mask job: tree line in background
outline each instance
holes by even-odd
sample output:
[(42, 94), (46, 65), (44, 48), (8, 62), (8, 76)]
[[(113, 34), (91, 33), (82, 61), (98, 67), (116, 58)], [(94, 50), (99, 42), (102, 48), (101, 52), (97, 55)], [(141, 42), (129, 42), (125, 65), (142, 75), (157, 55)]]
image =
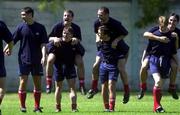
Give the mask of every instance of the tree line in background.
[[(38, 8), (41, 11), (47, 11), (51, 12), (55, 14), (57, 14), (59, 10), (61, 10), (65, 9), (64, 2), (79, 1), (85, 2), (89, 1), (93, 1), (102, 2), (102, 1), (107, 2), (116, 2), (114, 1), (118, 2), (121, 1), (134, 3), (131, 1), (136, 1), (138, 5), (138, 9), (139, 7), (141, 12), (140, 14), (140, 17), (135, 24), (136, 27), (141, 28), (142, 28), (156, 21), (158, 16), (160, 15), (164, 15), (169, 14), (169, 8), (171, 3), (179, 0), (22, 0), (23, 1), (31, 1), (33, 2), (38, 1), (40, 2)], [(137, 14), (139, 14), (138, 12)], [(3, 0), (0, 0), (1, 1)]]
[(135, 23), (135, 27), (136, 26), (140, 28), (147, 26), (147, 25), (157, 21), (157, 17), (159, 17), (161, 15), (165, 15), (169, 14), (169, 7), (170, 3), (169, 0), (138, 0), (139, 7), (142, 9), (142, 17), (138, 19), (139, 20)]
[[(137, 0), (138, 8), (140, 8), (142, 12), (142, 14), (140, 18), (139, 18), (135, 24), (136, 27), (141, 28), (142, 28), (156, 21), (160, 14), (161, 15), (166, 15), (169, 11), (169, 5), (170, 1), (168, 0)], [(56, 10), (61, 8), (64, 9), (64, 2), (67, 1), (73, 1), (71, 0), (40, 0), (39, 9), (42, 10), (47, 10), (55, 13), (56, 12), (59, 10)], [(113, 0), (116, 1), (121, 1), (132, 2), (134, 0)], [(111, 0), (92, 0), (95, 1), (113, 1)], [(88, 0), (75, 0), (78, 1), (90, 1)]]

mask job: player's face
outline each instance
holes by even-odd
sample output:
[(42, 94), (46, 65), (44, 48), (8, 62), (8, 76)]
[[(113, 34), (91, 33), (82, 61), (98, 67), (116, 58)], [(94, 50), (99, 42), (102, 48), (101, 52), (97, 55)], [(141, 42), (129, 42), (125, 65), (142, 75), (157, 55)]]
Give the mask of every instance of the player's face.
[(98, 33), (97, 34), (101, 40), (104, 40), (106, 36), (102, 30), (98, 29)]
[(178, 23), (178, 22), (175, 16), (170, 16), (169, 19), (168, 27), (170, 30), (174, 30)]
[(72, 14), (68, 12), (64, 12), (63, 19), (65, 27), (66, 25), (70, 25), (73, 19), (73, 18)]
[(109, 15), (104, 12), (102, 11), (104, 10), (98, 10), (97, 14), (98, 16), (98, 20), (99, 18), (100, 23), (105, 24), (103, 23), (107, 23), (109, 16)]
[(31, 13), (27, 13), (23, 11), (21, 13), (21, 18), (26, 22), (27, 22), (32, 19), (32, 14)]
[(63, 35), (64, 41), (68, 41), (67, 42), (71, 40), (72, 36), (72, 34), (71, 33), (67, 31), (63, 31)]

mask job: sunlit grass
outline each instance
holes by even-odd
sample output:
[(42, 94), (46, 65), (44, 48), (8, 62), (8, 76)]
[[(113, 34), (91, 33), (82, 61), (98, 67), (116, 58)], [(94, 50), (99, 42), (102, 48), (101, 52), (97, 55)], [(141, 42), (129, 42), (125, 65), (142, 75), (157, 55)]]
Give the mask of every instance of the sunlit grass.
[[(105, 112), (103, 112), (103, 107), (102, 98), (99, 92), (93, 99), (88, 99), (84, 96), (79, 93), (78, 94), (78, 106), (79, 112), (75, 113), (71, 113), (71, 106), (68, 92), (64, 92), (62, 96), (62, 111), (59, 113), (55, 113), (55, 104), (54, 93), (48, 95), (45, 93), (42, 94), (41, 103), (42, 108), (43, 106), (43, 115), (52, 115), (56, 114), (67, 115), (73, 114), (82, 115), (107, 115), (111, 114), (116, 115), (152, 115), (156, 114), (152, 112), (153, 104), (153, 100), (151, 92), (150, 92), (141, 100), (137, 100), (136, 95), (138, 93), (132, 93), (131, 96), (130, 101), (126, 104), (122, 104), (122, 98), (123, 94), (122, 93), (118, 93), (117, 95), (115, 112), (111, 113)], [(18, 95), (15, 93), (7, 93), (4, 99), (1, 107), (3, 115), (18, 115), (25, 114), (20, 112), (19, 108), (19, 104)], [(180, 101), (172, 99), (172, 97), (167, 93), (166, 92), (162, 99), (161, 103), (166, 111), (167, 112), (163, 114), (165, 115), (176, 115), (180, 114)], [(37, 114), (33, 112), (34, 102), (33, 94), (32, 93), (28, 93), (26, 103), (27, 107), (27, 111), (26, 115), (34, 115)]]

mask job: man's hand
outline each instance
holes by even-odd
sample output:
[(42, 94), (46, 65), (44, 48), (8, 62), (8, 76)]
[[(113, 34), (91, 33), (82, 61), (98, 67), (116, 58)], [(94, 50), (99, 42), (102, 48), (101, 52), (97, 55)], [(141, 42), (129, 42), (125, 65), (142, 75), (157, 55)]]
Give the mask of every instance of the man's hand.
[(164, 43), (168, 43), (170, 41), (169, 38), (168, 38), (165, 36), (161, 36), (160, 38), (159, 36), (159, 41)]
[(6, 56), (10, 56), (11, 54), (11, 50), (6, 46), (3, 51)]
[(73, 37), (72, 40), (71, 44), (74, 45), (78, 43), (79, 41), (77, 38)]
[(46, 56), (43, 56), (41, 59), (41, 63), (44, 67), (46, 65), (47, 59), (46, 61)]
[(178, 37), (177, 33), (173, 32), (171, 34), (172, 37), (177, 38)]
[(61, 40), (62, 42), (61, 38), (55, 37), (53, 37), (53, 42), (56, 47), (62, 46), (61, 45)]
[(3, 50), (3, 51), (6, 56), (10, 56), (12, 52), (13, 46), (13, 42), (11, 42), (5, 46)]
[(115, 39), (112, 43), (111, 47), (112, 45), (112, 48), (116, 49), (114, 48), (116, 48), (119, 41), (119, 39)]

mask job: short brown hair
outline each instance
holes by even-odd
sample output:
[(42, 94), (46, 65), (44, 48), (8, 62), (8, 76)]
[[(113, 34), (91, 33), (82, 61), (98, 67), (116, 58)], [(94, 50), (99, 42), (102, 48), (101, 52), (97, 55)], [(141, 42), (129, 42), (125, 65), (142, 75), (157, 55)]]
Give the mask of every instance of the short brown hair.
[(104, 13), (109, 14), (109, 8), (108, 8), (104, 6), (98, 9), (104, 12)]
[(168, 24), (168, 19), (164, 16), (159, 16), (158, 21), (160, 26), (167, 26)]
[(25, 14), (30, 14), (31, 13), (33, 18), (34, 14), (34, 10), (30, 7), (25, 7), (20, 11), (27, 13)]
[(74, 16), (74, 12), (71, 10), (64, 10), (64, 12), (66, 12), (70, 13), (73, 18)]

